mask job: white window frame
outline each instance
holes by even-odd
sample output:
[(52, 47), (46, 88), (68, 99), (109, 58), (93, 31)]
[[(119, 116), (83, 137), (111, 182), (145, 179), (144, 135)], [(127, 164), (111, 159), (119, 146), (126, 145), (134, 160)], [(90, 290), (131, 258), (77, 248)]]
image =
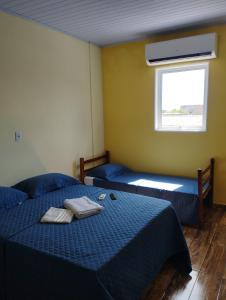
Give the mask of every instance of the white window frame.
[[(208, 90), (209, 68), (209, 64), (210, 63), (206, 62), (204, 63), (183, 65), (170, 67), (156, 68), (155, 73), (155, 108), (154, 110), (155, 114), (154, 123), (155, 131), (174, 132), (203, 132), (207, 131), (207, 114), (208, 94)], [(162, 128), (162, 122), (161, 124), (162, 118), (161, 119), (162, 109), (162, 75), (166, 73), (170, 73), (183, 71), (194, 70), (201, 70), (199, 69), (204, 69), (205, 71), (204, 88), (204, 101), (203, 122), (202, 126), (198, 128), (197, 127), (191, 128), (180, 127), (176, 128)]]

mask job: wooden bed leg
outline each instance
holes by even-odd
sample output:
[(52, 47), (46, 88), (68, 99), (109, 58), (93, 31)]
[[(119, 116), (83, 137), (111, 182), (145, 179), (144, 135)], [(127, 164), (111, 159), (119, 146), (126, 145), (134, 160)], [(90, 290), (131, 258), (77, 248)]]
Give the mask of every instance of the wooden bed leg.
[(106, 162), (109, 163), (110, 163), (110, 151), (106, 150)]
[(209, 204), (211, 208), (213, 206), (213, 202), (214, 186), (214, 171), (215, 159), (213, 158), (211, 158), (210, 163), (210, 183), (211, 187), (210, 196), (209, 194), (210, 199)]
[(85, 173), (84, 170), (84, 158), (80, 158), (80, 180), (83, 184), (84, 182)]
[(202, 188), (203, 190), (202, 183), (202, 169), (198, 169), (197, 174), (198, 172), (198, 194), (199, 208), (198, 223), (199, 229), (202, 225), (203, 221), (203, 193)]

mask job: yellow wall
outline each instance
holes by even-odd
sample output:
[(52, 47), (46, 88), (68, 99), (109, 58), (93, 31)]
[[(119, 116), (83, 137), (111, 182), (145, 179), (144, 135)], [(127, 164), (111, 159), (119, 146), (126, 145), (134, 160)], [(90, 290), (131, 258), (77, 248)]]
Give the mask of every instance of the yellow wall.
[[(103, 50), (104, 98), (105, 136), (105, 148), (111, 151), (112, 159), (125, 164), (137, 170), (150, 171), (159, 173), (181, 175), (194, 177), (196, 168), (206, 166), (210, 157), (214, 156), (216, 160), (215, 195), (215, 202), (226, 204), (226, 92), (226, 25), (221, 25), (197, 30), (164, 36), (160, 36), (147, 40), (123, 44), (105, 48)], [(219, 41), (218, 58), (210, 61), (209, 80), (208, 115), (207, 133), (188, 133), (154, 132), (154, 81), (155, 67), (149, 67), (145, 64), (144, 47), (147, 43), (198, 34), (217, 31)]]
[[(60, 172), (68, 174), (75, 174), (75, 165), (78, 165), (78, 160), (81, 155), (91, 156), (93, 151), (97, 154), (103, 151), (102, 79), (101, 62), (101, 50), (92, 44), (90, 48), (91, 64), (91, 88), (90, 90), (89, 48), (88, 44), (58, 32), (53, 31), (33, 23), (0, 12), (0, 35), (1, 39), (0, 46), (0, 185), (11, 185), (24, 178), (34, 175), (47, 172)], [(21, 130), (23, 135), (22, 141), (15, 143), (14, 138), (14, 130)]]

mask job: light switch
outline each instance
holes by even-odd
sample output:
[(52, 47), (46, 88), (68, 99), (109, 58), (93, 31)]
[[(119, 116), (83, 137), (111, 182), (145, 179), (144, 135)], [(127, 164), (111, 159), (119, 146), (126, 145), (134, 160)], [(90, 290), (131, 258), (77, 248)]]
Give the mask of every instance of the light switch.
[(16, 132), (15, 130), (15, 141), (18, 142), (22, 139), (22, 132), (17, 130)]

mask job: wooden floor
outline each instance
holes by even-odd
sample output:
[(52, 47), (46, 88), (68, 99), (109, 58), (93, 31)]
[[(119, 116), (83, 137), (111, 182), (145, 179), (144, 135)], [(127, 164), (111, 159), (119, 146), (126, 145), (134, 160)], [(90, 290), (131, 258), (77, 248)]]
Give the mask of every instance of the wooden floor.
[(184, 232), (190, 252), (192, 263), (192, 271), (189, 277), (184, 277), (177, 273), (171, 264), (167, 263), (164, 267), (161, 272), (149, 288), (142, 299), (143, 300), (164, 300), (168, 299), (179, 300), (226, 300), (226, 207), (220, 206), (216, 206), (206, 213), (208, 213), (202, 229), (201, 230), (193, 228), (184, 227)]

